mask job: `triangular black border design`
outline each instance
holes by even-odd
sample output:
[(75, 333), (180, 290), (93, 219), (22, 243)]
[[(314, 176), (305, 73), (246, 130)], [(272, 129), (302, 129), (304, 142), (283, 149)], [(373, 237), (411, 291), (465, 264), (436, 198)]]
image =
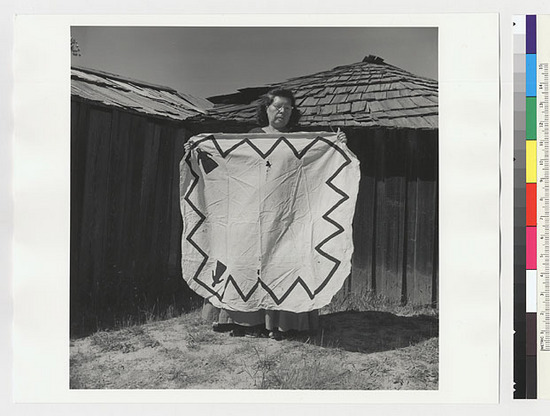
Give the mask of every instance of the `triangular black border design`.
[[(223, 152), (214, 135), (209, 135), (192, 143), (185, 159), (193, 178), (193, 182), (183, 198), (198, 215), (200, 219), (187, 236), (186, 240), (203, 256), (203, 260), (194, 275), (193, 280), (221, 301), (229, 283), (233, 286), (244, 302), (248, 301), (260, 285), (271, 297), (276, 304), (280, 305), (299, 284), (312, 300), (319, 294), (328, 283), (340, 265), (340, 261), (321, 249), (327, 242), (344, 232), (344, 227), (329, 216), (343, 203), (350, 198), (345, 192), (336, 186), (332, 182), (351, 161), (347, 154), (333, 142), (320, 136), (315, 137), (312, 141), (299, 152), (285, 136), (280, 136), (266, 153), (262, 152), (250, 139), (245, 138)], [(266, 159), (281, 143), (285, 143), (299, 160), (318, 142), (321, 141), (332, 147), (344, 158), (344, 162), (325, 182), (328, 186), (342, 197), (321, 217), (326, 221), (336, 227), (336, 231), (327, 237), (315, 247), (316, 252), (335, 264), (327, 276), (313, 292), (299, 276), (291, 285), (289, 289), (279, 298), (259, 277), (257, 282), (246, 295), (231, 275), (227, 279), (224, 289), (221, 294), (213, 290), (198, 278), (208, 260), (209, 256), (191, 239), (203, 223), (206, 218), (189, 199), (199, 180), (199, 176), (193, 169), (190, 162), (191, 150), (206, 140), (211, 140), (221, 157), (225, 158), (233, 151), (239, 147), (246, 144), (256, 152), (262, 159)]]

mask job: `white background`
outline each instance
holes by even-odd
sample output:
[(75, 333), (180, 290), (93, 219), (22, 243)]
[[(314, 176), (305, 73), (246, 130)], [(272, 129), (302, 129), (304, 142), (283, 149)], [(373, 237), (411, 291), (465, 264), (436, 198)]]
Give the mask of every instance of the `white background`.
[[(502, 119), (501, 177), (502, 183), (501, 205), (502, 209), (502, 265), (501, 288), (502, 316), (501, 371), (500, 376), (492, 366), (491, 360), (486, 360), (467, 375), (473, 387), (478, 383), (485, 374), (494, 373), (494, 379), (500, 378), (500, 404), (488, 405), (369, 405), (365, 404), (239, 405), (185, 405), (179, 404), (157, 405), (44, 405), (12, 404), (13, 385), (11, 335), (13, 282), (9, 279), (0, 279), (0, 295), (1, 333), (8, 335), (1, 344), (2, 368), (0, 379), (0, 393), (5, 414), (93, 414), (172, 414), (183, 412), (198, 412), (234, 414), (251, 413), (269, 414), (314, 412), (318, 415), (344, 411), (351, 413), (368, 411), (372, 414), (440, 415), (444, 412), (453, 415), (469, 413), (473, 415), (518, 414), (546, 414), (550, 408), (549, 402), (511, 401), (512, 360), (512, 248), (512, 156), (513, 152), (512, 131), (512, 35), (511, 28), (512, 14), (539, 13), (550, 13), (550, 5), (542, 1), (523, 1), (516, 6), (511, 2), (482, 2), (465, 0), (455, 7), (454, 2), (386, 1), (379, 6), (361, 5), (357, 2), (301, 2), (296, 6), (292, 1), (264, 2), (207, 2), (202, 6), (191, 6), (177, 1), (131, 2), (123, 1), (117, 2), (97, 0), (92, 6), (82, 6), (80, 1), (52, 1), (46, 6), (37, 1), (28, 1), (3, 7), (0, 24), (3, 44), (0, 71), (4, 97), (11, 96), (13, 77), (11, 71), (13, 36), (13, 13), (38, 14), (128, 14), (251, 13), (408, 13), (489, 12), (500, 12)], [(498, 177), (494, 172), (498, 158), (498, 146), (490, 145), (488, 154), (483, 153), (482, 146), (472, 146), (468, 136), (454, 137), (465, 141), (458, 154), (443, 156), (440, 162), (443, 183), (446, 175), (463, 174), (464, 184), (453, 189), (454, 195), (464, 197), (457, 206), (445, 205), (445, 190), (442, 188), (442, 210), (449, 209), (454, 221), (477, 211), (477, 218), (489, 220), (473, 223), (482, 227), (479, 235), (484, 235), (483, 226), (493, 233), (498, 216), (498, 208), (491, 198), (498, 189)], [(13, 229), (12, 222), (15, 213), (22, 219), (25, 213), (13, 208), (11, 178), (13, 163), (13, 127), (10, 100), (0, 101), (2, 136), (0, 156), (0, 205), (2, 225), (1, 256), (2, 277), (11, 275), (13, 265), (11, 241)], [(444, 235), (442, 239), (441, 264), (441, 277), (445, 276), (444, 262), (451, 266), (459, 266), (460, 273), (471, 271), (460, 269), (461, 264), (478, 266), (479, 273), (492, 277), (496, 272), (492, 237), (485, 241), (472, 238), (477, 235), (468, 230), (448, 242), (450, 250), (446, 250)], [(20, 153), (35, 162), (36, 173), (50, 172), (52, 181), (59, 179), (63, 184), (63, 172), (68, 166), (47, 165), (48, 157), (68, 157), (68, 151), (53, 151), (47, 143), (36, 141)], [(48, 289), (58, 294), (64, 290), (48, 283), (47, 269), (53, 264), (40, 264), (44, 253), (29, 251), (26, 255), (30, 276), (33, 268), (42, 267), (46, 272), (43, 285), (45, 292), (34, 292), (38, 297), (46, 298), (47, 308), (41, 311), (46, 323), (53, 316), (62, 316), (65, 311), (55, 297), (48, 297)], [(39, 370), (43, 368), (47, 376), (39, 380), (40, 388), (51, 389), (58, 375), (48, 373), (48, 363), (67, 351), (56, 351), (47, 339), (35, 339), (36, 345), (43, 355), (39, 357), (29, 356), (28, 368)], [(466, 308), (472, 303), (487, 307), (487, 313), (470, 317), (472, 310), (467, 308), (461, 319), (482, 321), (484, 316), (491, 316), (498, 292), (487, 298), (477, 290), (468, 294), (454, 293), (460, 300), (463, 295)], [(499, 52), (488, 50), (475, 50), (470, 46), (464, 49), (452, 47), (442, 53), (456, 54), (467, 68), (473, 69), (483, 64), (479, 56)], [(35, 234), (37, 244), (46, 244), (51, 250), (50, 262), (64, 261), (55, 257), (58, 249), (64, 250), (63, 244), (52, 240), (52, 233), (40, 234), (33, 228), (22, 227), (18, 232), (28, 232), (29, 237)], [(59, 195), (49, 194), (34, 200), (34, 207), (51, 207), (52, 200), (61, 207), (68, 204), (67, 196), (61, 191)], [(51, 58), (40, 44), (42, 38), (36, 37), (36, 65), (44, 65), (45, 73)], [(453, 111), (454, 116), (469, 115), (461, 121), (468, 123), (481, 110), (472, 103), (471, 107)], [(445, 306), (442, 302), (441, 319), (442, 356), (448, 345), (444, 346), (446, 331), (452, 331), (445, 321), (454, 314), (445, 316)], [(482, 178), (485, 173), (493, 179), (474, 190), (467, 186), (475, 177)], [(452, 84), (446, 85), (441, 76), (441, 113), (445, 113), (444, 88), (453, 88)], [(41, 117), (68, 117), (68, 110), (63, 108), (57, 113), (49, 113)], [(454, 174), (444, 162), (449, 162), (451, 166), (458, 160), (466, 161)], [(65, 218), (62, 212), (47, 219), (62, 225)], [(470, 203), (481, 198), (489, 198), (489, 204), (472, 207)], [(471, 36), (474, 26), (460, 27), (466, 37)], [(457, 386), (444, 384), (444, 374), (442, 370), (442, 388), (451, 391)], [(442, 233), (453, 224), (441, 219)], [(464, 259), (466, 255), (473, 252), (472, 248), (477, 249), (476, 257)], [(38, 103), (44, 109), (50, 109), (49, 101)], [(51, 79), (44, 78), (42, 87), (46, 88)], [(136, 401), (143, 400), (143, 394), (135, 394)], [(40, 286), (34, 281), (31, 290), (38, 290)], [(476, 131), (470, 124), (469, 130), (475, 137)], [(441, 133), (442, 139), (445, 127), (442, 118)], [(454, 87), (459, 86), (458, 79), (453, 79)], [(26, 126), (29, 132), (33, 133), (33, 126)], [(453, 252), (454, 258), (444, 258)], [(489, 247), (488, 252), (478, 247)], [(57, 91), (61, 97), (66, 91)], [(460, 365), (452, 371), (461, 371)], [(463, 278), (472, 279), (467, 273)], [(469, 328), (462, 328), (470, 335)], [(477, 97), (478, 105), (483, 97)], [(447, 47), (441, 40), (442, 49)], [(453, 353), (460, 354), (458, 347)]]

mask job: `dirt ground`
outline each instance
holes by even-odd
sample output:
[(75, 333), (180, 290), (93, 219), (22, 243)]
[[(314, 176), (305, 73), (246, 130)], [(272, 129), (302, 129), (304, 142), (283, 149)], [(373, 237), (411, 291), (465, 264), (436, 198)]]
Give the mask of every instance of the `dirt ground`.
[(175, 318), (114, 331), (97, 332), (89, 337), (71, 340), (70, 367), (70, 388), (75, 389), (275, 389), (432, 390), (438, 388), (438, 318), (429, 315), (400, 316), (387, 312), (338, 312), (320, 316), (321, 331), (315, 336), (302, 336), (276, 341), (268, 338), (232, 337), (227, 333), (212, 332), (210, 325), (202, 321), (198, 311)]

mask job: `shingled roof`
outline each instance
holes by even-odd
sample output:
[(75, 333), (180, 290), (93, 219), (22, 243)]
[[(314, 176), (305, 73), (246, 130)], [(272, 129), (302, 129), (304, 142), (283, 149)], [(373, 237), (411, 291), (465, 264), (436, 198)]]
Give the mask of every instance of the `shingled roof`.
[(178, 92), (168, 87), (148, 83), (93, 69), (78, 67), (71, 67), (71, 95), (77, 97), (103, 105), (115, 107), (131, 111), (179, 121), (207, 113), (205, 112), (214, 105), (207, 100)]
[(302, 113), (300, 126), (343, 126), (372, 127), (376, 126), (437, 129), (438, 125), (438, 84), (436, 80), (418, 76), (392, 65), (385, 63), (383, 59), (370, 55), (360, 62), (305, 76), (293, 78), (284, 82), (258, 87), (241, 89), (238, 93), (208, 98), (216, 105), (207, 114), (217, 120), (255, 124), (255, 108), (260, 96), (273, 87), (283, 87), (292, 90), (296, 96), (297, 106)]

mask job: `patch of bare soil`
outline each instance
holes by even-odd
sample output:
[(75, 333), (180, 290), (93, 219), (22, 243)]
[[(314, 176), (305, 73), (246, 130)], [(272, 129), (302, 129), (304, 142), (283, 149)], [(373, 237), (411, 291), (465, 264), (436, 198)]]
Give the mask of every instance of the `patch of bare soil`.
[(115, 331), (98, 332), (91, 336), (71, 341), (70, 366), (70, 388), (75, 389), (318, 389), (391, 390), (400, 389), (415, 390), (438, 389), (438, 317), (424, 315), (404, 317), (385, 312), (339, 312), (321, 316), (321, 329), (316, 336), (297, 336), (277, 341), (268, 338), (230, 337), (228, 333), (214, 333), (208, 324), (201, 321), (199, 311), (180, 317)]

